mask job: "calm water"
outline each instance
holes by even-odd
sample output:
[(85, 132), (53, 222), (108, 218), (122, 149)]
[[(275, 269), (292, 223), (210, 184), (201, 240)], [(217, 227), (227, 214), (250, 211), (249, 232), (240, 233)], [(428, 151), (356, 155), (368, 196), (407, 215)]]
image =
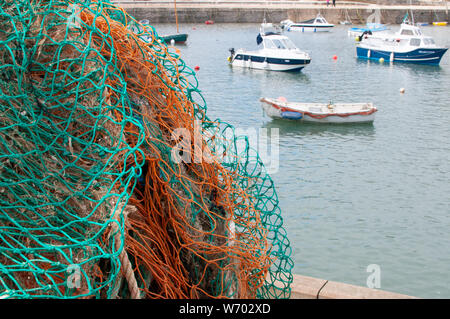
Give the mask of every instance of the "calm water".
[[(357, 60), (353, 39), (346, 36), (348, 27), (338, 26), (331, 33), (316, 34), (286, 33), (300, 48), (310, 53), (313, 62), (300, 73), (294, 74), (230, 68), (227, 61), (229, 47), (255, 49), (258, 24), (182, 25), (180, 31), (189, 33), (188, 45), (179, 46), (183, 58), (191, 67), (200, 66), (198, 76), (200, 87), (208, 105), (208, 115), (228, 122), (239, 128), (255, 127), (280, 128), (280, 162), (278, 172), (271, 175), (275, 181), (286, 228), (293, 248), (294, 273), (365, 286), (368, 275), (367, 265), (378, 264), (381, 270), (381, 289), (422, 297), (437, 298), (450, 298), (450, 160), (450, 53), (445, 55), (439, 67), (370, 62)], [(373, 102), (379, 109), (374, 125), (309, 125), (270, 119), (262, 113), (258, 99), (263, 96), (274, 97), (282, 96), (294, 101), (329, 102)], [(450, 46), (450, 27), (423, 27), (424, 33), (434, 36), (439, 44)], [(160, 34), (176, 32), (173, 25), (157, 25)], [(407, 89), (405, 94), (398, 93), (401, 87)], [(337, 62), (332, 59), (333, 54), (338, 56)]]

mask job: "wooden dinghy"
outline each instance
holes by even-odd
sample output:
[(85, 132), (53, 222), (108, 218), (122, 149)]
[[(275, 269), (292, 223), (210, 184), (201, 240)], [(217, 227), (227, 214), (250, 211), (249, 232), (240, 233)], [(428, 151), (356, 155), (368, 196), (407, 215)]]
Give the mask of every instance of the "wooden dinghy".
[(269, 117), (276, 118), (302, 121), (306, 122), (329, 123), (356, 123), (373, 122), (375, 118), (375, 113), (377, 112), (377, 108), (371, 103), (309, 103), (289, 102), (284, 98), (279, 98), (277, 99), (264, 97), (260, 99), (263, 109)]

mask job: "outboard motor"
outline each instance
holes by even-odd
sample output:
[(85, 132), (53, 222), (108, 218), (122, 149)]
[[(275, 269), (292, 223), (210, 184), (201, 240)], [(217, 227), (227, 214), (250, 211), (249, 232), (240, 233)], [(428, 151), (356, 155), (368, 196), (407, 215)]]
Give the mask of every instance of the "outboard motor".
[(366, 34), (371, 35), (372, 35), (372, 32), (369, 30), (365, 31), (359, 36), (359, 41), (360, 43)]
[(228, 60), (230, 63), (234, 60), (233, 59), (235, 54), (235, 50), (234, 48), (230, 48), (229, 50), (230, 54), (230, 58), (229, 56)]

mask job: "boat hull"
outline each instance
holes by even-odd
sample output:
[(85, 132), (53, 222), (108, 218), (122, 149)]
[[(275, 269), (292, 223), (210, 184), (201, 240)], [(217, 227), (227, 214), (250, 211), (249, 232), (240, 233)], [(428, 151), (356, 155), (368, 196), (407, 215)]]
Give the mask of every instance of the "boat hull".
[(161, 36), (161, 39), (166, 43), (170, 43), (173, 39), (175, 42), (176, 43), (184, 43), (187, 41), (188, 35), (189, 34), (173, 34), (175, 35), (171, 35)]
[(300, 25), (291, 25), (293, 26), (289, 26), (285, 29), (288, 31), (305, 32), (328, 32), (334, 27), (333, 25), (321, 26)]
[(381, 50), (372, 49), (359, 46), (357, 48), (357, 58), (377, 60), (383, 58), (385, 61), (411, 63), (430, 65), (439, 65), (442, 57), (448, 49), (446, 48), (421, 48), (406, 52), (397, 52)]
[(328, 124), (332, 123), (336, 124), (355, 123), (369, 123), (373, 122), (375, 118), (376, 108), (373, 109), (366, 112), (357, 112), (349, 114), (316, 114), (308, 112), (304, 112), (293, 110), (278, 104), (269, 101), (263, 98), (261, 101), (261, 105), (265, 113), (270, 117), (276, 119), (284, 119), (295, 120), (301, 122), (307, 122)]
[(264, 70), (279, 71), (301, 71), (304, 67), (310, 63), (310, 59), (300, 59), (274, 58), (250, 55), (241, 54), (237, 54), (234, 58), (232, 62), (232, 66)]

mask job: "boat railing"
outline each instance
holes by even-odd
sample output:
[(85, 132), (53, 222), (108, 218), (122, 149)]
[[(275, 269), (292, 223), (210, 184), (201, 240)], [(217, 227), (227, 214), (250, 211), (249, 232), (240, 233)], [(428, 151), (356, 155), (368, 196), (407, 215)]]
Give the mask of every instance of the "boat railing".
[(368, 42), (366, 43), (370, 43), (371, 46), (376, 47), (383, 47), (387, 46), (394, 47), (398, 47), (403, 46), (409, 43), (409, 39), (389, 38), (385, 38), (373, 36), (367, 38)]

